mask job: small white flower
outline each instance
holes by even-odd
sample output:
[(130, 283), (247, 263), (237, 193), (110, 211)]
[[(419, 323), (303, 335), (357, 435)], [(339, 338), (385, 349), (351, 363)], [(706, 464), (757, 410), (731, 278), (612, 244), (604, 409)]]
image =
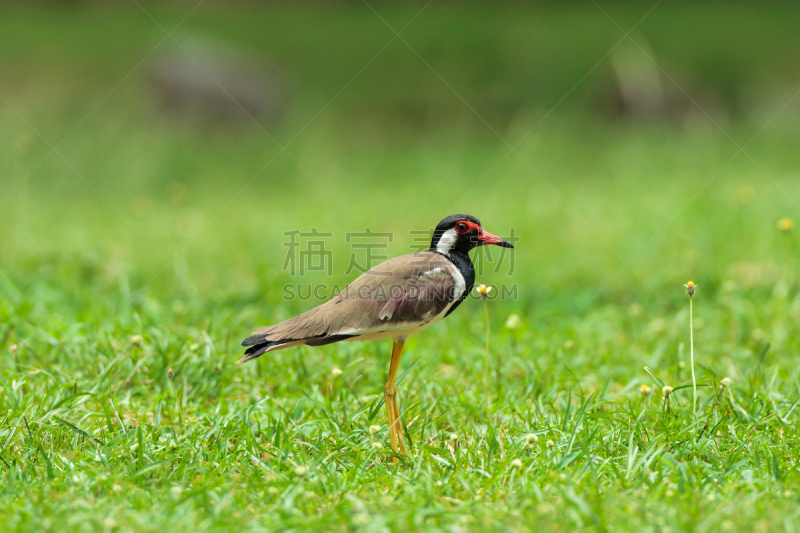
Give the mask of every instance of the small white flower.
[(139, 447), (139, 444), (137, 443), (135, 443), (129, 447), (130, 451), (133, 452), (137, 451)]
[(382, 449), (383, 447), (382, 443), (375, 441), (376, 442), (372, 442), (372, 448), (377, 451)]
[(121, 486), (117, 484), (113, 484), (112, 487), (112, 491), (118, 493), (122, 491), (122, 487)]
[(130, 343), (136, 346), (140, 346), (143, 342), (144, 340), (142, 335), (133, 335), (129, 337)]
[(333, 377), (337, 377), (342, 375), (343, 373), (343, 371), (337, 367), (333, 367), (331, 373)]
[(511, 466), (515, 468), (522, 468), (523, 466), (523, 464), (521, 460), (519, 459), (515, 459), (511, 461)]
[(546, 441), (546, 445), (549, 449), (550, 448), (554, 447), (555, 443), (554, 444), (553, 440), (548, 440)]
[(102, 462), (102, 459), (100, 455), (98, 454), (97, 453), (94, 457), (94, 461), (97, 462)]
[(522, 327), (522, 322), (520, 318), (517, 314), (511, 314), (508, 318), (505, 323), (506, 328), (514, 330)]
[(308, 468), (304, 466), (299, 466), (294, 469), (294, 473), (299, 476), (302, 476), (306, 474), (308, 470)]
[(178, 486), (172, 486), (170, 490), (174, 497), (180, 497), (183, 491), (182, 487)]
[(526, 446), (531, 447), (538, 442), (538, 436), (534, 434), (527, 434), (525, 437), (525, 442)]
[(177, 445), (175, 441), (173, 440), (174, 441), (170, 441), (169, 445), (170, 449), (174, 449), (173, 450), (177, 448)]
[(665, 397), (667, 397), (671, 395), (674, 389), (670, 386), (669, 385), (666, 385), (662, 388), (662, 392)]
[(483, 297), (486, 298), (488, 294), (492, 291), (492, 287), (491, 286), (483, 285), (483, 284), (476, 287), (476, 291)]
[(272, 495), (276, 495), (280, 492), (279, 489), (273, 486), (270, 486), (267, 490), (268, 494)]
[(370, 427), (369, 425), (369, 430), (370, 434), (374, 435), (382, 429), (381, 426), (377, 425), (371, 425)]
[(720, 383), (723, 388), (729, 387), (731, 382), (730, 378), (728, 377), (726, 377), (721, 379)]
[(450, 433), (449, 436), (449, 440), (451, 441), (455, 441), (458, 439), (458, 435), (455, 433)]

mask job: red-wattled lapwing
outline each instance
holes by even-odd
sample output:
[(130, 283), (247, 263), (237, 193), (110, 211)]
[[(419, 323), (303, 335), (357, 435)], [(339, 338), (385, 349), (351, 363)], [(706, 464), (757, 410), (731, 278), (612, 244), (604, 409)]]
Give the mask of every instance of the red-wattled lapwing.
[(302, 314), (275, 325), (259, 328), (241, 344), (248, 347), (239, 363), (254, 359), (267, 352), (299, 345), (318, 346), (346, 340), (375, 340), (392, 337), (393, 343), (389, 372), (384, 391), (392, 448), (396, 451), (406, 452), (400, 425), (400, 416), (396, 398), (395, 378), (405, 341), (409, 335), (425, 329), (451, 313), (467, 297), (475, 282), (475, 270), (467, 252), (478, 246), (492, 244), (513, 249), (512, 244), (483, 230), (478, 218), (459, 214), (445, 217), (435, 229), (429, 250), (401, 256), (385, 262), (367, 271), (331, 300)]

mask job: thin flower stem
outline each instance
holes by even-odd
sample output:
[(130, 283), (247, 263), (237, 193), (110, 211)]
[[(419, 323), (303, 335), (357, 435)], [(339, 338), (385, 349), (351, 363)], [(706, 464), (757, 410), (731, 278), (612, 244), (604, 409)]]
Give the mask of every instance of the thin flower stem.
[(487, 410), (488, 408), (488, 399), (489, 377), (489, 350), (490, 346), (489, 341), (490, 332), (489, 311), (487, 299), (484, 297), (483, 299), (484, 303), (486, 323), (486, 345), (485, 368), (484, 383), (485, 395), (487, 399)]
[(693, 414), (696, 414), (696, 401), (697, 393), (695, 373), (694, 365), (693, 346), (693, 316), (692, 301), (693, 299), (690, 295), (690, 361), (692, 377), (693, 393)]

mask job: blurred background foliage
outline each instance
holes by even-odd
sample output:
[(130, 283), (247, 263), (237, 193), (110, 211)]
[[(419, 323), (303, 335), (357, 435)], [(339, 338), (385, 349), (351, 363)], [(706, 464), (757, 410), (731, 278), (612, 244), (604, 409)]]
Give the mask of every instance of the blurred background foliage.
[(692, 276), (712, 295), (726, 280), (770, 291), (796, 250), (794, 239), (775, 230), (780, 217), (797, 215), (800, 192), (797, 157), (800, 67), (796, 23), (800, 8), (795, 3), (695, 2), (506, 3), (500, 6), (468, 2), (399, 3), (387, 2), (260, 3), (259, 2), (5, 2), (0, 19), (0, 168), (0, 244), (3, 272), (22, 292), (57, 286), (53, 299), (79, 288), (104, 294), (143, 288), (161, 298), (202, 295), (211, 302), (266, 299), (266, 319), (307, 305), (280, 302), (279, 286), (293, 278), (283, 270), (285, 230), (333, 231), (334, 273), (333, 282), (342, 283), (349, 250), (343, 233), (366, 228), (397, 233), (388, 255), (408, 252), (409, 229), (427, 229), (450, 212), (468, 212), (481, 218), (488, 230), (503, 234), (513, 226), (520, 238), (512, 277), (489, 276), (485, 281), (520, 285), (520, 301), (509, 305), (529, 312), (534, 304), (575, 311), (607, 300), (669, 307), (682, 295), (675, 288)]

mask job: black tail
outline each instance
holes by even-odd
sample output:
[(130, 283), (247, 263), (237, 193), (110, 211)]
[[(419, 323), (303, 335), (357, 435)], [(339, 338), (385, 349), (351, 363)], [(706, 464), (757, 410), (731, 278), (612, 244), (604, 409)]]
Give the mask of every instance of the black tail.
[(263, 354), (271, 347), (291, 342), (296, 339), (288, 339), (273, 341), (267, 341), (264, 334), (250, 336), (243, 341), (242, 342), (242, 346), (248, 346), (244, 357), (240, 359), (237, 363), (242, 363), (256, 358)]
[(303, 339), (284, 339), (272, 341), (266, 340), (266, 335), (262, 334), (258, 334), (249, 337), (242, 341), (242, 346), (248, 346), (244, 357), (240, 359), (237, 363), (242, 363), (257, 358), (272, 347), (300, 340), (305, 342), (308, 346), (319, 346), (341, 341), (354, 337), (356, 335), (345, 335), (341, 334), (335, 335), (320, 335)]

